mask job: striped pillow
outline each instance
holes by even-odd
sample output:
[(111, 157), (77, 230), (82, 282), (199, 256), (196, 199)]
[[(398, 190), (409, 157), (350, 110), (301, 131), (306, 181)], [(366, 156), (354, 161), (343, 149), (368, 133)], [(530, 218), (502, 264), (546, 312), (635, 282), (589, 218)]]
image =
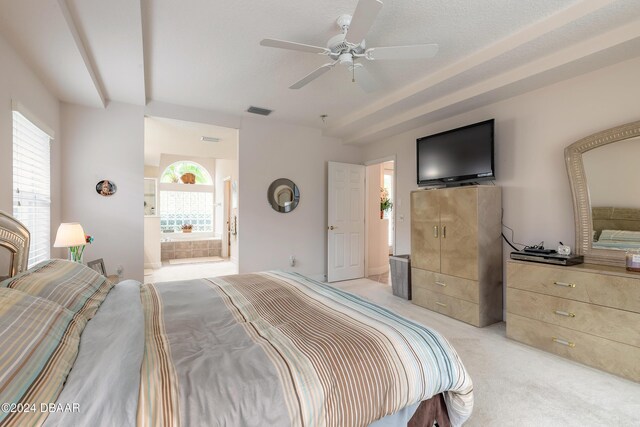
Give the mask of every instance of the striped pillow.
[(44, 298), (57, 303), (75, 313), (79, 313), (87, 320), (92, 318), (106, 297), (113, 284), (94, 270), (79, 263), (65, 260), (56, 259), (41, 262), (24, 273), (2, 283), (6, 287), (19, 290), (31, 295)]
[[(4, 404), (0, 412), (0, 425), (5, 426), (40, 425), (47, 418), (47, 412), (41, 410), (42, 405), (55, 403), (77, 355), (80, 339), (80, 334), (86, 323), (84, 316), (77, 315), (55, 303), (42, 298), (35, 297), (13, 289), (0, 288), (0, 367), (0, 403)], [(29, 405), (26, 409), (23, 405)]]

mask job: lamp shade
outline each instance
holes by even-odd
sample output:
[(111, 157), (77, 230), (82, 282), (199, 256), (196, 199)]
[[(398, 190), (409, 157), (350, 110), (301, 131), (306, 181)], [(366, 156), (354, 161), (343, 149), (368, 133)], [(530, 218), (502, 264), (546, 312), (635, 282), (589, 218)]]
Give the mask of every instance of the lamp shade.
[(54, 247), (68, 247), (75, 246), (86, 245), (86, 239), (84, 231), (82, 227), (79, 223), (61, 223), (57, 231)]

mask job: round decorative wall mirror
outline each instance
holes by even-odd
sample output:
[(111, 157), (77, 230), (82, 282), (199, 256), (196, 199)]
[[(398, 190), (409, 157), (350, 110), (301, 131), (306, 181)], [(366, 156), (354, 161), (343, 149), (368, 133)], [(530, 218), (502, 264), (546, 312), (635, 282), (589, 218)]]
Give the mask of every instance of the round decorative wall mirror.
[(297, 207), (300, 199), (300, 193), (298, 188), (294, 182), (288, 179), (280, 178), (273, 181), (269, 187), (267, 195), (268, 200), (272, 208), (276, 211), (282, 213), (286, 213), (290, 212)]

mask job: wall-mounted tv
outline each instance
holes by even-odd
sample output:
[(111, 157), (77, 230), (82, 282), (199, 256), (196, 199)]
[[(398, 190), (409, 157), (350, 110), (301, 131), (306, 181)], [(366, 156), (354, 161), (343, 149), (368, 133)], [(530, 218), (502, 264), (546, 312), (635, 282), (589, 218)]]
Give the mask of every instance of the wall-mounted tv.
[(417, 139), (417, 182), (419, 186), (440, 185), (457, 185), (463, 183), (494, 179), (494, 119), (489, 120), (455, 129)]

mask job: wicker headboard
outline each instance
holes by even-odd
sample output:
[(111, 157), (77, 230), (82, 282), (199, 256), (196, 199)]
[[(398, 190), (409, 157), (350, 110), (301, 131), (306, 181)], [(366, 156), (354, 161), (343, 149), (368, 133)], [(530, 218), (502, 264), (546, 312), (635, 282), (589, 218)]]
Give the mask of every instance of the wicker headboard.
[(30, 243), (30, 234), (27, 228), (15, 218), (0, 210), (0, 250), (5, 249), (9, 251), (10, 257), (9, 273), (11, 277), (27, 269)]

